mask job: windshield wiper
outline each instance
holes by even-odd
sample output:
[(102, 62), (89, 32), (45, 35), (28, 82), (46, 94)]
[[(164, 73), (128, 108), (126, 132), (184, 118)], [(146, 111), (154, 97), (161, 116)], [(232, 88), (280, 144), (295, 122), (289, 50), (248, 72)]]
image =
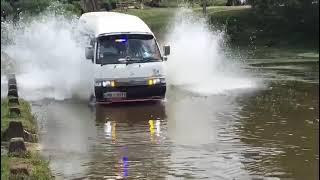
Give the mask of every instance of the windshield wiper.
[(117, 60), (120, 62), (128, 64), (133, 63), (135, 62), (133, 61), (140, 61), (143, 59), (139, 58), (133, 58), (129, 56), (124, 57), (126, 58), (121, 58)]
[(113, 61), (109, 61), (105, 62), (107, 61), (103, 61), (100, 63), (96, 63), (98, 64), (102, 65), (101, 66), (113, 64), (118, 64), (119, 61), (117, 60), (111, 60)]
[(159, 61), (159, 59), (158, 58), (150, 57), (144, 57), (143, 60), (146, 61)]

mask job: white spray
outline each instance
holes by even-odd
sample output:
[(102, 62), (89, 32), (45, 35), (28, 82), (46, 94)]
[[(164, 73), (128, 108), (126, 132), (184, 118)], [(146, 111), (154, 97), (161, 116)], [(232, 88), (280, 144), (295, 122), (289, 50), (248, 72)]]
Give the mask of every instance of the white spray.
[(51, 98), (61, 100), (75, 96), (88, 99), (90, 93), (92, 80), (90, 66), (90, 62), (85, 60), (84, 55), (84, 46), (78, 42), (82, 39), (76, 35), (77, 17), (68, 18), (51, 12), (32, 18), (29, 22), (19, 21), (15, 27), (11, 24), (7, 24), (9, 29), (11, 38), (13, 43), (3, 48), (4, 52), (8, 54), (11, 58), (15, 60), (17, 79), (20, 92), (25, 98), (35, 100), (45, 98)]
[[(25, 98), (33, 100), (37, 100), (45, 98), (50, 98), (61, 100), (76, 96), (82, 99), (88, 99), (93, 86), (93, 77), (91, 62), (85, 59), (84, 54), (84, 46), (82, 37), (76, 34), (78, 18), (74, 17), (67, 17), (50, 12), (33, 18), (29, 21), (21, 20), (16, 27), (9, 23), (5, 24), (13, 43), (4, 47), (2, 50), (16, 61), (16, 71), (20, 95)], [(223, 43), (224, 37), (223, 32), (213, 31), (208, 27), (204, 19), (196, 16), (191, 12), (184, 9), (178, 12), (168, 33), (166, 41), (172, 48), (171, 54), (167, 63), (167, 72), (169, 84), (180, 86), (188, 90), (201, 94), (208, 94), (223, 93), (229, 90), (240, 88), (251, 88), (256, 86), (256, 82), (245, 73), (241, 71), (238, 65), (226, 58), (223, 54), (221, 43)], [(3, 89), (3, 82), (0, 88)]]
[(257, 86), (256, 81), (240, 68), (241, 64), (242, 63), (233, 61), (224, 55), (223, 47), (225, 36), (224, 32), (210, 29), (205, 20), (188, 9), (182, 9), (177, 12), (166, 39), (166, 43), (170, 44), (172, 49), (167, 64), (167, 68), (168, 80), (171, 85), (177, 86), (199, 94), (212, 94), (223, 93), (230, 90), (245, 88), (253, 88)]

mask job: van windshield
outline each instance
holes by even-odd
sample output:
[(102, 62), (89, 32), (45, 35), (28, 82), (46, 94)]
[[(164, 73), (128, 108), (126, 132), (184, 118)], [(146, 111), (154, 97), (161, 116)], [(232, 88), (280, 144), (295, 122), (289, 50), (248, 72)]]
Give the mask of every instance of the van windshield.
[(97, 49), (96, 64), (110, 64), (131, 63), (139, 63), (148, 62), (161, 61), (161, 57), (160, 52), (153, 35), (129, 34), (120, 34), (122, 35), (117, 35), (103, 36), (98, 39)]

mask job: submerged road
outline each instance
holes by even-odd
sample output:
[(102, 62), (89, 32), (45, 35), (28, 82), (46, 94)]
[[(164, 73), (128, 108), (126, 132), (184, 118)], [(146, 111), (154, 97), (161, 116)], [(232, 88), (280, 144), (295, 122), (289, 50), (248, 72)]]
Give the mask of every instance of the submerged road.
[(297, 65), (268, 66), (263, 70), (264, 78), (269, 80), (267, 87), (262, 89), (235, 91), (222, 95), (198, 96), (175, 88), (168, 90), (166, 101), (159, 103), (150, 103), (110, 106), (98, 106), (92, 109), (85, 103), (70, 101), (39, 101), (33, 103), (33, 109), (38, 118), (41, 135), (41, 144), (43, 154), (50, 159), (50, 165), (58, 179), (73, 179), (78, 178), (101, 179), (184, 179), (251, 179), (257, 177), (279, 179), (283, 178), (296, 179), (315, 179), (318, 174), (317, 168), (319, 161), (318, 141), (319, 129), (319, 84), (317, 62), (313, 64)]
[[(52, 100), (36, 100), (32, 102), (32, 108), (37, 117), (39, 126), (42, 154), (50, 160), (50, 165), (57, 179), (187, 179), (250, 179), (254, 178), (291, 179), (317, 179), (319, 175), (319, 74), (319, 59), (293, 59), (248, 60), (251, 65), (248, 69), (258, 70), (257, 77), (265, 82), (265, 87), (252, 89), (231, 90), (225, 93), (206, 96), (200, 96), (178, 88), (170, 88), (166, 95), (166, 100), (157, 104), (144, 103), (116, 106), (98, 106), (93, 108), (88, 106), (87, 102), (80, 102), (73, 100), (56, 101)], [(37, 91), (21, 88), (21, 96), (30, 95), (38, 96), (39, 93), (45, 93), (43, 88)], [(1, 91), (6, 92), (5, 78), (2, 77)]]

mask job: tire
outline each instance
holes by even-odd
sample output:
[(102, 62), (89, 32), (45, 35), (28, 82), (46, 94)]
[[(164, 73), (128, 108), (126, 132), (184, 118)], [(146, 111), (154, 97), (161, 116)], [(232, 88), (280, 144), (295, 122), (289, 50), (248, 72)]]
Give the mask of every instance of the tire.
[(96, 102), (96, 98), (92, 93), (89, 98), (89, 105), (94, 105)]

